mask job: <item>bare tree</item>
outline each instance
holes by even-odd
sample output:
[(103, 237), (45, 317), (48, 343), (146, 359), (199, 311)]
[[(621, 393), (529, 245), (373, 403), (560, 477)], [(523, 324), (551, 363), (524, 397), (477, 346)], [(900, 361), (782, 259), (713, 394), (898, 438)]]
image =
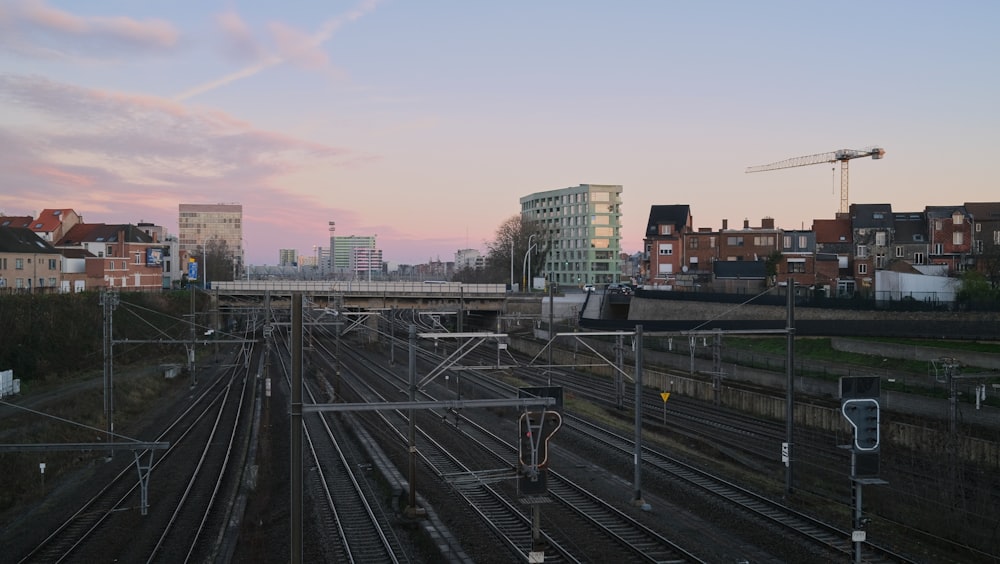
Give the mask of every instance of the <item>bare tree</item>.
[[(537, 223), (523, 220), (520, 215), (514, 215), (505, 220), (497, 229), (494, 240), (486, 242), (487, 251), (486, 272), (488, 278), (496, 282), (503, 281), (518, 283), (526, 278), (541, 273), (550, 245), (550, 237)], [(529, 251), (529, 240), (531, 256), (531, 273), (524, 273), (526, 263), (524, 259)]]

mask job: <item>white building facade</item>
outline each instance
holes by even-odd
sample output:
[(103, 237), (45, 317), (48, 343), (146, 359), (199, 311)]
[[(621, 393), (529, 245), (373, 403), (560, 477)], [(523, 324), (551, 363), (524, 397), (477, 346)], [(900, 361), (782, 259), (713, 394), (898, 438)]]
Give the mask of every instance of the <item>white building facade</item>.
[(621, 185), (582, 184), (574, 187), (535, 193), (520, 198), (522, 221), (535, 223), (552, 244), (541, 272), (550, 282), (566, 286), (600, 285), (621, 282), (621, 196), (623, 189)]

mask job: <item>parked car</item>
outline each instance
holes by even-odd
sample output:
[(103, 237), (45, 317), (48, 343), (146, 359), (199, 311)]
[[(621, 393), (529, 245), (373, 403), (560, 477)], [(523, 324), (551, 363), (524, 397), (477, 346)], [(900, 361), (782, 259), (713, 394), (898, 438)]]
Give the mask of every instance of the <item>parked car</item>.
[(628, 285), (616, 283), (608, 284), (607, 291), (608, 294), (613, 294), (632, 295), (632, 288)]
[(594, 292), (596, 287), (592, 284), (586, 284), (583, 288), (585, 292)]

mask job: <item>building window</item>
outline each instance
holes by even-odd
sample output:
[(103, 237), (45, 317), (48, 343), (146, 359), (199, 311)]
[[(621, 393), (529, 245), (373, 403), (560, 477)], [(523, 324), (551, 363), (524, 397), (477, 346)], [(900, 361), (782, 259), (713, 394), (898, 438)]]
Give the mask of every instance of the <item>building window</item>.
[(48, 266), (49, 270), (55, 270), (57, 267), (57, 263), (56, 259), (49, 259), (48, 262)]
[(754, 236), (754, 245), (759, 247), (764, 246), (774, 246), (775, 242), (775, 236)]
[(660, 226), (660, 234), (663, 235), (671, 235), (673, 232), (673, 228), (672, 224), (664, 224)]
[(942, 243), (935, 243), (934, 248), (934, 254), (936, 255), (940, 255), (944, 254), (943, 245)]
[(953, 232), (953, 244), (957, 246), (964, 244), (964, 235), (962, 231)]
[(938, 231), (942, 230), (943, 226), (943, 222), (939, 219), (934, 221), (934, 227), (936, 231)]
[(659, 244), (659, 255), (664, 256), (672, 256), (673, 252), (673, 244)]
[(982, 240), (976, 240), (974, 241), (975, 245), (975, 252), (978, 253), (983, 253), (984, 243)]
[(727, 239), (727, 244), (730, 246), (736, 246), (741, 247), (744, 245), (744, 241), (743, 237), (739, 236), (729, 236)]
[(792, 237), (788, 235), (787, 235), (783, 237), (783, 248), (786, 249), (791, 249), (792, 245)]
[(895, 256), (896, 258), (900, 258), (904, 257), (904, 250), (902, 246), (899, 246), (895, 247)]
[(964, 218), (963, 214), (959, 212), (955, 212), (952, 216), (952, 221), (955, 225), (963, 223)]
[(24, 259), (22, 258), (16, 258), (15, 261), (15, 269), (18, 270), (23, 270), (24, 268)]
[(915, 252), (913, 256), (913, 264), (924, 264), (925, 260), (925, 258), (924, 253), (920, 252)]
[(865, 263), (859, 263), (857, 266), (857, 270), (859, 275), (862, 275), (867, 274), (868, 270), (868, 265)]
[(996, 245), (1000, 245), (1000, 230), (994, 230), (993, 233), (993, 244)]
[(799, 238), (799, 249), (802, 250), (806, 249), (808, 246), (808, 239), (805, 235), (800, 235)]
[(858, 245), (857, 248), (856, 253), (856, 257), (859, 258), (866, 258), (867, 256), (867, 246), (865, 245)]
[(662, 263), (658, 265), (658, 274), (671, 274), (673, 266), (671, 263)]
[(788, 268), (788, 273), (806, 273), (805, 266), (805, 262), (790, 262), (787, 264)]
[(49, 280), (49, 286), (52, 287), (56, 286), (57, 282), (55, 277), (47, 279)]
[(688, 242), (689, 240), (689, 248), (692, 249), (698, 249), (699, 247), (699, 238), (697, 237), (689, 237)]
[(878, 253), (875, 258), (875, 269), (884, 269), (886, 264), (886, 255), (883, 253)]
[(875, 235), (875, 242), (876, 246), (886, 246), (886, 232), (882, 231), (878, 231)]
[(980, 234), (982, 225), (981, 223), (976, 223), (975, 227), (975, 231)]

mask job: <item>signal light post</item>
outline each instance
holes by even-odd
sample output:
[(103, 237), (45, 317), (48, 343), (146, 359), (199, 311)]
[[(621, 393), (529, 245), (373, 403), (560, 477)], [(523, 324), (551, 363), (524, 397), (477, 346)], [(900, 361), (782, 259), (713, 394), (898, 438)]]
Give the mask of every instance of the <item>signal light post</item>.
[(841, 403), (841, 411), (854, 430), (852, 444), (845, 447), (852, 450), (851, 466), (852, 494), (853, 501), (852, 538), (854, 545), (854, 562), (861, 563), (861, 546), (867, 539), (867, 526), (870, 522), (869, 518), (864, 517), (862, 502), (864, 484), (876, 485), (888, 483), (879, 478), (880, 420), (880, 378), (875, 377), (845, 377), (840, 380)]

